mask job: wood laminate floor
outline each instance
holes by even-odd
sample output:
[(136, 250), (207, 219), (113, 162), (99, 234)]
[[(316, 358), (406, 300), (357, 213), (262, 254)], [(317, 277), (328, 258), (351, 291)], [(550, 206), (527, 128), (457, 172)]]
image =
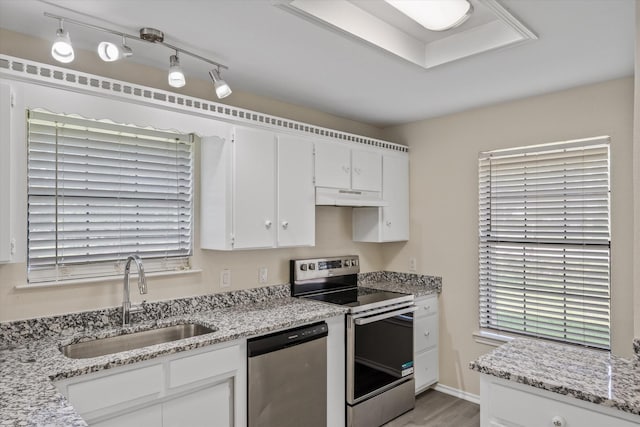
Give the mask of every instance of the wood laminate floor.
[(479, 405), (431, 389), (424, 392), (416, 397), (416, 402), (415, 409), (399, 417), (384, 425), (384, 427), (479, 427), (480, 423), (480, 414)]

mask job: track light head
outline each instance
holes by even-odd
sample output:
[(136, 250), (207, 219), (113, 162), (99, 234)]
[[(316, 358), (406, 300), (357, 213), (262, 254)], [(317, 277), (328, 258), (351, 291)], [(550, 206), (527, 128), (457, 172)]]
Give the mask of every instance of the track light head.
[(214, 88), (217, 96), (220, 100), (230, 95), (232, 91), (229, 85), (221, 77), (219, 66), (217, 69), (211, 70), (210, 69), (209, 74), (214, 84)]
[(121, 53), (119, 47), (113, 43), (104, 41), (99, 44), (97, 49), (99, 57), (106, 62), (111, 62), (116, 61), (121, 58)]
[(186, 84), (186, 80), (183, 72), (181, 68), (178, 56), (176, 50), (176, 54), (170, 56), (170, 66), (168, 76), (168, 84), (173, 87), (179, 88), (184, 86)]
[(56, 33), (56, 38), (53, 44), (51, 49), (51, 53), (54, 59), (60, 62), (65, 63), (69, 63), (73, 61), (75, 57), (74, 51), (71, 43), (69, 33), (63, 29), (63, 25), (62, 20), (59, 20), (60, 23), (59, 28)]
[(133, 53), (131, 48), (126, 45), (126, 38), (123, 34), (122, 40), (122, 44), (123, 45), (119, 46), (114, 43), (104, 41), (99, 44), (97, 49), (99, 57), (106, 62), (111, 62), (130, 57)]

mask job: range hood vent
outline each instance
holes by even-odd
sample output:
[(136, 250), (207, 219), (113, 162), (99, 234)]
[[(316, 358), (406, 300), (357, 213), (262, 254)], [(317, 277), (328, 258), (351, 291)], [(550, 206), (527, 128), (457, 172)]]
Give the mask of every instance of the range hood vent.
[(389, 204), (383, 200), (381, 192), (369, 191), (351, 190), (331, 188), (317, 187), (316, 190), (316, 205), (346, 206), (355, 207), (379, 207), (386, 206)]

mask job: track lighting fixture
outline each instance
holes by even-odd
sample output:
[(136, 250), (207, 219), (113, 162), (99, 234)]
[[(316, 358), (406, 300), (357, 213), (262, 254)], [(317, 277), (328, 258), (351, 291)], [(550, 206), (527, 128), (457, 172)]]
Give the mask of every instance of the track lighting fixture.
[(123, 43), (119, 46), (113, 42), (103, 41), (99, 44), (97, 49), (99, 57), (104, 61), (111, 62), (132, 56), (133, 52), (127, 44), (127, 39), (164, 46), (176, 52), (170, 56), (168, 78), (168, 85), (177, 88), (183, 87), (186, 83), (185, 75), (180, 65), (179, 54), (187, 55), (214, 66), (214, 70), (208, 71), (219, 99), (229, 96), (232, 92), (228, 84), (221, 77), (221, 69), (229, 69), (226, 66), (171, 44), (164, 41), (164, 33), (158, 29), (146, 27), (141, 28), (138, 35), (129, 34), (99, 26), (45, 12), (44, 16), (59, 20), (59, 27), (56, 33), (56, 39), (52, 47), (51, 54), (58, 62), (71, 63), (75, 57), (68, 32), (63, 29), (63, 21), (90, 29), (121, 36)]
[(63, 25), (63, 20), (59, 18), (59, 27), (56, 33), (56, 38), (52, 46), (51, 51), (52, 56), (58, 61), (64, 63), (69, 63), (73, 61), (75, 57), (74, 51), (71, 42), (70, 37), (68, 32), (64, 30)]
[(228, 96), (232, 93), (231, 89), (224, 79), (221, 78), (220, 68), (215, 69), (208, 72), (214, 84), (214, 88), (217, 96), (220, 99), (224, 98)]
[(170, 55), (170, 65), (168, 75), (168, 84), (173, 87), (179, 88), (184, 86), (186, 84), (186, 80), (180, 64), (178, 56), (178, 52), (176, 50), (175, 55)]

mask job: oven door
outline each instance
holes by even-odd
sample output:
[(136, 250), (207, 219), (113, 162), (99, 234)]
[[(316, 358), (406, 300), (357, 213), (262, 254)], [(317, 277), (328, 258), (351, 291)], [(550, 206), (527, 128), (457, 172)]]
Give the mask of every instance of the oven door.
[(408, 305), (389, 307), (356, 314), (347, 315), (347, 403), (353, 405), (374, 396), (410, 379), (413, 378), (413, 312), (417, 309), (412, 302)]

